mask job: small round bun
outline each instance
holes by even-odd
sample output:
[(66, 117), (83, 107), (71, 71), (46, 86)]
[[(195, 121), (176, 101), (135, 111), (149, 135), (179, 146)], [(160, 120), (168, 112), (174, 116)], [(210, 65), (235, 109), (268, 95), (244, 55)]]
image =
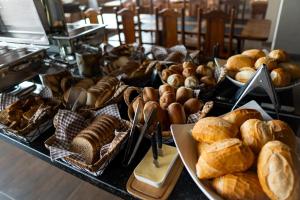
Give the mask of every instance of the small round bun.
[(160, 98), (160, 105), (162, 109), (167, 109), (170, 104), (176, 101), (176, 97), (174, 93), (172, 92), (164, 92), (162, 96)]
[(279, 66), (283, 68), (288, 72), (291, 74), (293, 80), (296, 80), (300, 78), (300, 65), (298, 64), (297, 64), (286, 62), (282, 63), (280, 63)]
[(156, 116), (154, 116), (154, 123), (155, 121), (157, 122), (159, 121), (162, 125), (163, 121), (163, 111), (160, 106), (158, 102), (154, 101), (147, 101), (149, 102), (145, 103), (143, 113), (145, 122), (150, 116), (149, 116), (151, 113), (152, 109), (157, 109)]
[(256, 119), (263, 120), (261, 113), (254, 109), (237, 109), (235, 110), (230, 112), (222, 116), (223, 119), (235, 125), (239, 128), (244, 122), (250, 119)]
[(173, 103), (169, 105), (167, 111), (168, 109), (168, 113), (171, 125), (172, 124), (185, 124), (186, 122), (186, 117), (183, 106), (179, 103)]
[(242, 52), (242, 56), (243, 55), (247, 56), (254, 60), (256, 60), (262, 57), (265, 57), (266, 55), (262, 50), (258, 49), (248, 49), (250, 50), (246, 50)]
[(177, 72), (173, 70), (168, 69), (164, 69), (162, 72), (162, 79), (163, 81), (167, 81), (168, 77), (172, 75), (172, 74), (176, 74)]
[(175, 71), (179, 74), (181, 74), (183, 72), (183, 68), (182, 64), (178, 64), (176, 65), (171, 65), (168, 69)]
[(184, 80), (185, 80), (183, 76), (179, 74), (172, 74), (172, 75), (168, 77), (167, 82), (170, 85), (176, 88), (177, 88), (184, 85)]
[(276, 60), (272, 58), (268, 57), (262, 57), (258, 59), (255, 63), (255, 69), (259, 69), (264, 63), (267, 66), (268, 70), (272, 70), (278, 67), (277, 64)]
[(181, 87), (177, 89), (176, 96), (176, 102), (183, 104), (189, 99), (193, 97), (193, 90), (190, 89), (185, 87)]
[(213, 75), (213, 70), (210, 68), (203, 65), (199, 65), (196, 70), (196, 73), (201, 76), (208, 76), (212, 77)]
[(151, 87), (145, 87), (143, 90), (142, 96), (143, 94), (143, 100), (144, 102), (153, 101), (158, 101), (159, 94), (158, 96), (158, 91)]
[(203, 106), (203, 104), (199, 99), (195, 98), (191, 98), (187, 100), (184, 104), (184, 109), (187, 116), (189, 116), (191, 114), (197, 113)]
[(285, 70), (282, 68), (279, 68), (272, 70), (271, 75), (270, 73), (271, 79), (273, 83), (276, 87), (283, 87), (289, 85), (291, 82), (291, 77), (290, 73), (289, 73)]
[[(140, 104), (141, 111), (145, 110), (144, 109), (144, 106), (145, 104), (142, 98), (142, 96), (141, 98), (140, 96), (136, 98), (132, 103), (132, 108), (134, 113), (135, 113), (138, 107), (138, 104)], [(144, 118), (143, 114), (140, 114), (138, 121), (142, 123), (144, 123)], [(133, 116), (135, 115), (131, 115)], [(133, 117), (132, 118), (133, 121)]]
[(194, 76), (196, 73), (196, 69), (193, 67), (187, 67), (183, 69), (182, 75), (185, 77)]
[(246, 83), (255, 75), (256, 71), (252, 68), (247, 68), (247, 70), (243, 70), (239, 72), (235, 75), (235, 79), (240, 82), (245, 83)]
[(238, 55), (231, 56), (227, 61), (226, 66), (227, 69), (231, 71), (238, 71), (242, 68), (247, 67), (253, 68), (254, 66), (254, 61), (250, 57), (243, 55), (238, 54)]
[(207, 85), (208, 86), (215, 86), (216, 85), (216, 81), (213, 77), (207, 76), (203, 76), (202, 78), (201, 76), (200, 82), (201, 82)]
[(171, 92), (175, 94), (175, 88), (174, 88), (168, 84), (162, 84), (164, 85), (160, 85), (159, 90), (159, 95), (162, 96), (164, 92)]
[(288, 56), (286, 52), (284, 50), (280, 49), (276, 49), (276, 50), (271, 51), (268, 56), (271, 58), (275, 59), (278, 62), (284, 62), (288, 61)]
[(199, 80), (194, 76), (190, 76), (186, 78), (184, 82), (184, 86), (188, 88), (195, 89), (199, 86)]
[(195, 68), (194, 64), (192, 62), (188, 61), (187, 61), (182, 64), (183, 68), (183, 69), (193, 67), (191, 68)]

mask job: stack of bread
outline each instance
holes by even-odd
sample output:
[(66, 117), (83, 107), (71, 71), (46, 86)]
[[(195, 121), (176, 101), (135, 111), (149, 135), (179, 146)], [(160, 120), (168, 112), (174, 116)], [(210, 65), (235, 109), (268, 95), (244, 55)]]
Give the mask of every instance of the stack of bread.
[(296, 200), (300, 199), (300, 181), (299, 177), (300, 169), (299, 161), (296, 155), (296, 138), (294, 132), (285, 122), (278, 120), (263, 121), (261, 114), (258, 111), (250, 109), (239, 109), (231, 112), (220, 117), (209, 117), (201, 119), (197, 122), (192, 130), (192, 137), (199, 142), (198, 147), (199, 158), (196, 164), (196, 171), (199, 179), (212, 179), (212, 186), (216, 192), (226, 199), (243, 200), (241, 199), (256, 200), (261, 199), (284, 200)]
[[(139, 122), (143, 123), (150, 113), (149, 113), (153, 108), (157, 109), (157, 119), (162, 126), (164, 131), (169, 131), (170, 127), (170, 124), (185, 124), (189, 115), (196, 113), (202, 108), (203, 104), (200, 100), (194, 97), (192, 89), (182, 86), (177, 89), (168, 84), (164, 84), (160, 86), (158, 90), (151, 87), (146, 87), (141, 91), (135, 90), (131, 87), (127, 88), (127, 89), (124, 93), (125, 102), (127, 102), (128, 106), (128, 114), (130, 119), (133, 119), (134, 114), (136, 111), (138, 104), (142, 105), (143, 115), (139, 118)], [(137, 95), (140, 91), (141, 95), (138, 95), (130, 104), (129, 96), (131, 95), (128, 93), (136, 91)]]
[(184, 86), (188, 88), (195, 89), (202, 87), (200, 86), (212, 87), (216, 85), (216, 80), (214, 76), (214, 70), (212, 66), (210, 65), (205, 66), (205, 65), (196, 66), (191, 62), (183, 62), (185, 63), (170, 66), (169, 68), (162, 70), (161, 77), (162, 81), (165, 82), (174, 87), (177, 88)]
[(103, 146), (111, 142), (114, 138), (114, 132), (119, 126), (119, 120), (113, 116), (107, 115), (102, 115), (95, 118), (90, 125), (78, 133), (78, 134), (73, 140), (71, 144), (70, 151), (81, 154), (84, 157), (86, 164), (91, 165), (98, 161), (100, 157), (100, 151)]
[(267, 55), (261, 50), (257, 49), (252, 49), (244, 51), (242, 54), (231, 56), (227, 61), (226, 66), (229, 75), (233, 77), (240, 82), (245, 83), (254, 76), (256, 70), (260, 68), (264, 63), (270, 72), (271, 79), (275, 87), (282, 87), (290, 85), (292, 81), (294, 81), (300, 78), (300, 66), (288, 62), (288, 56), (286, 52), (280, 49), (274, 50)]

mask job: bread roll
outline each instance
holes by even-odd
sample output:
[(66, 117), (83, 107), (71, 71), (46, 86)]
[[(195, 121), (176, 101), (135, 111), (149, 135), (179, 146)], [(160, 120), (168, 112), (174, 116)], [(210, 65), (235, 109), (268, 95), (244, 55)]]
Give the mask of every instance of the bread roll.
[(164, 92), (171, 92), (175, 94), (175, 88), (174, 88), (168, 84), (162, 84), (164, 85), (160, 85), (159, 90), (159, 95), (162, 96)]
[(183, 69), (192, 67), (195, 68), (194, 64), (192, 63), (193, 62), (187, 61), (182, 64), (183, 68)]
[(267, 200), (269, 199), (265, 193), (263, 191), (261, 187), (256, 173), (252, 172), (247, 172), (243, 173), (239, 173), (229, 174), (214, 179), (212, 185), (213, 187), (217, 192), (219, 194), (224, 198), (226, 199), (243, 200)]
[(177, 89), (176, 96), (176, 102), (183, 104), (189, 99), (193, 97), (193, 91), (189, 88), (183, 87), (181, 87)]
[(194, 76), (196, 73), (196, 69), (193, 67), (187, 67), (183, 69), (182, 75), (185, 77)]
[(200, 156), (205, 150), (206, 152), (206, 150), (209, 146), (209, 144), (207, 143), (202, 142), (198, 142), (197, 147), (198, 156)]
[(283, 87), (289, 85), (291, 82), (291, 77), (290, 73), (289, 73), (285, 70), (282, 68), (278, 68), (273, 70), (272, 71), (270, 75), (271, 79), (273, 83), (276, 87)]
[(170, 76), (169, 76), (167, 80), (167, 83), (172, 86), (176, 88), (177, 88), (184, 85), (184, 80), (185, 80), (183, 76), (179, 74), (174, 74)]
[(200, 78), (200, 82), (201, 82), (207, 85), (208, 86), (215, 86), (216, 84), (216, 80), (212, 77), (208, 76), (204, 76)]
[(286, 62), (282, 63), (279, 63), (279, 66), (286, 70), (286, 71), (290, 73), (293, 80), (296, 80), (300, 78), (300, 65), (292, 63)]
[(213, 70), (210, 68), (203, 65), (201, 65), (197, 67), (196, 72), (198, 75), (202, 76), (206, 76), (213, 77)]
[(267, 67), (269, 71), (270, 69), (270, 71), (278, 67), (276, 60), (273, 59), (269, 57), (262, 57), (258, 59), (255, 63), (255, 69), (259, 69), (264, 63)]
[(239, 139), (233, 138), (222, 140), (209, 145), (204, 152), (202, 152), (200, 156), (196, 165), (196, 172), (199, 179), (207, 179), (214, 178), (225, 175), (231, 173), (237, 172), (241, 172), (245, 171), (250, 168), (253, 163), (254, 159), (254, 155), (249, 147), (245, 145)]
[(171, 125), (172, 124), (185, 124), (186, 122), (186, 117), (183, 106), (179, 103), (173, 103), (169, 105), (167, 111), (168, 109), (168, 113)]
[(176, 65), (171, 65), (168, 69), (175, 71), (179, 74), (181, 74), (183, 72), (183, 68), (182, 64), (178, 64)]
[(280, 120), (272, 120), (267, 122), (271, 130), (271, 131), (275, 138), (275, 140), (278, 140), (284, 143), (289, 146), (292, 150), (295, 150), (296, 148), (296, 137), (294, 131), (290, 128), (288, 124)]
[(230, 112), (222, 116), (223, 119), (235, 125), (239, 128), (243, 123), (249, 119), (258, 119), (262, 120), (263, 119), (261, 113), (254, 109), (237, 109), (235, 110)]
[(139, 118), (138, 117), (138, 122), (143, 123), (144, 123), (144, 117), (142, 113), (143, 109), (144, 111), (144, 106), (145, 104), (142, 98), (143, 97), (138, 96), (140, 97), (138, 97), (134, 100), (132, 104), (133, 112), (136, 113), (138, 106), (139, 103), (140, 105), (140, 115), (138, 116)]
[(144, 102), (153, 101), (158, 101), (159, 98), (158, 91), (151, 87), (145, 87), (143, 90), (143, 98)]
[(199, 99), (195, 98), (191, 98), (187, 100), (184, 104), (184, 109), (187, 116), (189, 116), (191, 114), (197, 113), (203, 106), (203, 104)]
[(262, 50), (258, 49), (248, 49), (250, 50), (246, 50), (242, 52), (242, 56), (243, 55), (247, 56), (254, 60), (256, 60), (262, 57), (265, 57), (266, 56), (264, 52)]
[(300, 200), (299, 171), (300, 167), (298, 158), (293, 151), (285, 144), (279, 141), (271, 141), (266, 144), (262, 148), (258, 158), (257, 171), (259, 180), (263, 190), (268, 196), (270, 199), (275, 200), (279, 199), (282, 200)]
[(234, 125), (223, 119), (218, 117), (207, 117), (199, 120), (195, 125), (192, 130), (192, 134), (193, 138), (199, 142), (205, 142), (210, 144), (220, 140), (236, 137), (238, 133), (238, 128)]
[(170, 104), (176, 101), (176, 97), (174, 93), (172, 92), (164, 92), (162, 96), (160, 98), (160, 105), (162, 109), (167, 109)]
[(149, 102), (145, 103), (143, 112), (144, 116), (144, 120), (146, 121), (150, 116), (152, 109), (156, 109), (157, 110), (156, 115), (153, 119), (155, 119), (152, 121), (156, 122), (160, 122), (162, 125), (163, 123), (164, 118), (163, 111), (160, 106), (158, 102), (154, 101), (147, 101)]
[(195, 88), (199, 87), (199, 80), (194, 76), (190, 76), (186, 78), (184, 82), (184, 86), (188, 88), (197, 89)]
[(252, 68), (247, 68), (247, 70), (242, 70), (235, 75), (235, 79), (240, 82), (245, 83), (246, 83), (255, 75), (256, 71)]
[(278, 62), (284, 62), (288, 61), (288, 56), (286, 52), (284, 50), (280, 49), (276, 49), (276, 50), (271, 51), (268, 56), (271, 58), (275, 59)]
[(240, 71), (238, 70), (244, 67), (248, 67), (253, 68), (254, 66), (254, 61), (250, 58), (248, 56), (242, 55), (235, 55), (233, 56), (232, 56), (227, 60), (226, 67), (228, 70), (235, 71)]
[(172, 75), (172, 74), (176, 74), (177, 72), (173, 70), (168, 69), (164, 69), (162, 72), (162, 79), (163, 81), (167, 81), (168, 77)]
[(256, 119), (249, 119), (241, 125), (240, 130), (242, 141), (251, 148), (254, 153), (259, 153), (262, 147), (268, 142), (274, 140), (274, 137), (267, 123), (263, 121)]

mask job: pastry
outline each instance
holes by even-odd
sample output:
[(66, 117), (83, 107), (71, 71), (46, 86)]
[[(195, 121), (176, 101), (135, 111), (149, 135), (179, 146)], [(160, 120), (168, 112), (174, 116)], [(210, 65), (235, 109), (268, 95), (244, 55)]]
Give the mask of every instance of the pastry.
[(243, 123), (249, 119), (257, 119), (261, 120), (263, 119), (261, 113), (254, 109), (237, 109), (235, 110), (230, 112), (222, 116), (223, 119), (231, 123), (236, 125), (239, 128)]
[(276, 49), (276, 50), (271, 51), (268, 56), (271, 58), (275, 59), (278, 62), (284, 62), (288, 61), (288, 56), (286, 52), (284, 50), (280, 49)]
[(188, 88), (197, 89), (195, 88), (199, 87), (199, 80), (194, 76), (190, 76), (186, 78), (184, 82), (184, 86)]
[(173, 103), (169, 105), (168, 108), (167, 108), (170, 121), (171, 124), (182, 124), (186, 123), (186, 118), (183, 106), (179, 103)]
[(191, 114), (197, 113), (203, 106), (203, 104), (199, 99), (195, 98), (191, 98), (187, 100), (184, 104), (184, 109), (187, 116), (189, 116)]
[(205, 142), (210, 144), (220, 140), (236, 137), (239, 131), (236, 125), (232, 124), (225, 120), (221, 118), (217, 117), (207, 117), (199, 120), (195, 125), (192, 130), (192, 135), (195, 140), (199, 142)]
[(268, 196), (270, 199), (275, 200), (279, 199), (282, 200), (296, 200), (300, 199), (300, 194), (299, 171), (300, 167), (299, 165), (299, 161), (295, 153), (285, 144), (279, 141), (271, 141), (264, 145), (258, 157), (257, 171), (259, 180), (263, 190)]
[(240, 128), (241, 137), (243, 142), (251, 148), (253, 152), (258, 154), (263, 146), (268, 142), (274, 140), (274, 137), (267, 123), (258, 119), (249, 119), (242, 124)]
[(196, 72), (198, 75), (202, 76), (206, 76), (213, 77), (213, 70), (210, 68), (203, 65), (201, 65), (197, 67)]
[(162, 109), (167, 109), (170, 104), (176, 101), (176, 97), (174, 93), (172, 92), (165, 92), (160, 98), (160, 105)]
[(250, 57), (243, 55), (233, 55), (235, 56), (231, 56), (227, 61), (226, 65), (226, 69), (230, 70), (231, 71), (238, 71), (242, 68), (247, 67), (253, 68), (254, 66), (254, 61)]
[(175, 89), (171, 86), (168, 84), (164, 84), (160, 86), (159, 89), (159, 95), (162, 96), (164, 92), (171, 92), (175, 94)]
[(213, 180), (212, 185), (215, 190), (219, 194), (224, 198), (226, 199), (243, 200), (268, 200), (267, 196), (263, 191), (261, 187), (256, 173), (252, 172), (247, 172), (243, 173), (241, 172), (239, 173), (227, 174), (227, 175), (216, 178)]
[(215, 86), (216, 85), (216, 81), (213, 77), (209, 76), (204, 76), (200, 78), (200, 82), (203, 83), (204, 83), (208, 86)]
[(142, 92), (144, 102), (153, 101), (158, 101), (159, 98), (158, 91), (151, 87), (145, 87), (143, 90), (143, 94)]
[(296, 80), (300, 78), (300, 66), (296, 64), (287, 62), (283, 62), (285, 63), (279, 63), (279, 66), (286, 70), (288, 72), (289, 72), (293, 80)]
[(162, 71), (162, 79), (163, 81), (167, 81), (168, 77), (172, 75), (173, 74), (177, 74), (177, 72), (175, 70), (165, 69)]
[(254, 60), (256, 60), (262, 57), (265, 57), (266, 56), (264, 52), (262, 50), (258, 49), (248, 49), (250, 50), (246, 50), (242, 52), (242, 56), (243, 55), (247, 56)]
[(176, 92), (176, 102), (183, 104), (189, 99), (193, 97), (193, 91), (189, 88), (183, 87), (183, 86), (179, 88), (178, 88)]
[(187, 67), (183, 69), (182, 75), (185, 77), (194, 76), (196, 73), (196, 69), (193, 67)]
[(271, 79), (273, 84), (277, 87), (283, 87), (289, 85), (291, 82), (291, 77), (290, 73), (285, 70), (282, 68), (278, 68), (273, 70), (272, 71), (270, 74)]
[(255, 69), (259, 69), (264, 63), (267, 67), (267, 69), (271, 71), (272, 70), (278, 67), (276, 60), (269, 57), (262, 57), (258, 59), (255, 63)]
[(268, 121), (267, 123), (276, 141), (277, 140), (278, 140), (284, 143), (294, 150), (296, 149), (296, 137), (294, 131), (290, 128), (288, 124), (280, 120), (270, 120), (272, 121)]
[(235, 79), (240, 82), (245, 83), (246, 83), (254, 76), (256, 72), (253, 68), (249, 68), (245, 69), (243, 68), (242, 70), (235, 75)]
[(179, 74), (172, 74), (172, 75), (168, 77), (167, 82), (170, 85), (176, 88), (177, 88), (184, 85), (184, 80), (185, 80), (183, 76)]
[(230, 173), (239, 172), (243, 172), (250, 168), (254, 161), (254, 155), (249, 147), (243, 144), (239, 139), (235, 138), (231, 138), (229, 139), (221, 140), (209, 145), (204, 152), (202, 152), (200, 156), (196, 165), (196, 172), (199, 179), (207, 179), (219, 177)]

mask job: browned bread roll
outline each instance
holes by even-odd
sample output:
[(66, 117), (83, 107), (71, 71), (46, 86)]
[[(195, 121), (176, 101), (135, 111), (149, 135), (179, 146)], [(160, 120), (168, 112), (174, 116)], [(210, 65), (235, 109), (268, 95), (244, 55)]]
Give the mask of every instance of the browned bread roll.
[(279, 68), (272, 70), (271, 75), (270, 73), (271, 79), (273, 83), (276, 87), (283, 87), (289, 85), (291, 82), (291, 77), (290, 73), (289, 73), (285, 70), (282, 68)]
[(167, 81), (168, 77), (172, 75), (172, 74), (176, 74), (177, 72), (175, 70), (165, 69), (162, 71), (162, 79), (163, 81)]
[(204, 83), (209, 86), (215, 86), (216, 84), (216, 80), (212, 77), (208, 76), (204, 76), (200, 78), (200, 82)]
[(244, 70), (243, 71), (244, 67), (240, 72), (236, 73), (235, 78), (238, 81), (244, 83), (246, 83), (255, 75), (256, 71), (252, 68), (248, 68)]
[(299, 169), (300, 169), (299, 162), (295, 153), (285, 144), (279, 141), (271, 141), (266, 144), (262, 148), (258, 158), (257, 171), (259, 180), (263, 190), (268, 196), (271, 200), (296, 200), (300, 199)]
[(269, 199), (265, 193), (263, 191), (261, 187), (256, 173), (252, 172), (247, 172), (243, 173), (237, 173), (229, 174), (214, 179), (212, 185), (213, 187), (217, 192), (219, 194), (224, 198), (226, 199), (243, 200), (267, 200)]
[(189, 116), (191, 114), (197, 113), (203, 106), (203, 104), (199, 99), (195, 98), (191, 98), (187, 100), (184, 104), (184, 109), (187, 116)]
[(193, 67), (191, 68), (195, 68), (194, 64), (192, 62), (188, 61), (184, 62), (183, 61), (182, 67), (183, 65), (183, 69)]
[(142, 93), (144, 102), (153, 101), (158, 101), (159, 98), (158, 91), (151, 87), (146, 87), (144, 88)]
[(174, 74), (170, 76), (169, 76), (167, 80), (167, 83), (172, 86), (176, 88), (177, 88), (184, 85), (184, 80), (185, 80), (183, 76), (179, 74)]
[(205, 142), (210, 144), (220, 140), (222, 140), (235, 137), (238, 133), (238, 128), (234, 125), (223, 119), (218, 117), (207, 117), (199, 120), (195, 125), (192, 130), (192, 134), (193, 138), (199, 142)]
[(181, 74), (183, 70), (183, 68), (182, 64), (178, 64), (176, 65), (171, 65), (168, 69), (175, 71), (179, 74)]
[(262, 50), (258, 49), (248, 49), (250, 50), (246, 50), (242, 52), (242, 56), (243, 55), (247, 56), (254, 60), (256, 60), (262, 57), (265, 57), (266, 56), (264, 52)]
[(219, 177), (230, 173), (239, 172), (244, 172), (252, 166), (254, 159), (254, 155), (249, 147), (245, 145), (239, 139), (233, 138), (222, 140), (209, 145), (204, 152), (202, 152), (200, 156), (196, 165), (196, 172), (199, 179), (207, 179)]
[(198, 142), (197, 147), (198, 156), (200, 156), (205, 150), (206, 152), (206, 150), (209, 146), (209, 144), (207, 143), (202, 142)]
[(212, 77), (213, 75), (213, 70), (210, 68), (203, 65), (201, 65), (197, 67), (196, 72), (198, 75), (203, 76), (207, 76)]
[(183, 69), (182, 75), (185, 77), (194, 76), (196, 73), (196, 69), (193, 67), (187, 67)]
[(254, 61), (250, 58), (248, 56), (242, 55), (235, 55), (233, 56), (232, 56), (228, 59), (226, 64), (226, 68), (231, 71), (238, 71), (242, 68), (247, 67), (253, 68), (254, 66)]
[(176, 97), (174, 93), (172, 92), (165, 92), (160, 98), (160, 105), (162, 109), (167, 109), (170, 104), (176, 101)]
[[(141, 112), (139, 113), (142, 113), (143, 109), (144, 111), (144, 106), (145, 104), (142, 98), (143, 97), (137, 97), (133, 102), (132, 104), (133, 112), (136, 113), (138, 106), (139, 103), (140, 105), (140, 110)], [(144, 118), (143, 114), (140, 114), (138, 117), (139, 117), (138, 120), (138, 122), (144, 123)]]
[(162, 96), (164, 92), (171, 92), (175, 94), (175, 88), (174, 88), (168, 84), (162, 84), (164, 85), (160, 85), (159, 90), (159, 95)]
[(173, 103), (169, 105), (167, 111), (168, 109), (168, 113), (171, 125), (172, 124), (182, 124), (186, 123), (186, 118), (183, 106), (179, 103)]
[(262, 120), (263, 119), (261, 113), (254, 109), (237, 109), (235, 110), (230, 112), (222, 116), (223, 119), (231, 123), (236, 125), (239, 128), (243, 123), (249, 119), (258, 119)]
[(272, 70), (278, 67), (276, 60), (269, 57), (262, 57), (258, 59), (255, 63), (255, 69), (259, 69), (264, 63), (267, 66), (268, 70)]
[(276, 49), (276, 50), (271, 51), (268, 56), (271, 58), (275, 59), (278, 62), (284, 62), (288, 61), (288, 56), (286, 52), (284, 50), (280, 49)]
[(274, 140), (274, 137), (267, 123), (263, 121), (256, 119), (249, 119), (241, 125), (240, 130), (241, 135), (243, 142), (251, 148), (254, 153), (259, 153), (262, 147), (268, 142)]
[(144, 120), (146, 121), (150, 116), (152, 109), (156, 109), (157, 111), (153, 121), (156, 122), (160, 122), (162, 125), (164, 121), (164, 115), (163, 111), (160, 106), (158, 102), (154, 101), (147, 101), (149, 102), (145, 103), (143, 112), (144, 116)]
[(300, 78), (300, 66), (296, 64), (287, 62), (283, 62), (285, 63), (279, 63), (279, 66), (283, 68), (288, 72), (290, 73), (293, 80), (296, 80)]
[(296, 148), (296, 137), (294, 131), (290, 128), (288, 124), (280, 120), (272, 120), (267, 122), (271, 130), (271, 131), (275, 138), (275, 140), (278, 140), (288, 145), (291, 149), (295, 150)]
[(199, 85), (199, 80), (194, 76), (190, 76), (186, 78), (184, 82), (184, 86), (188, 88), (196, 89)]
[(184, 102), (185, 102), (189, 99), (193, 97), (193, 90), (192, 90), (189, 88), (183, 87), (181, 87), (177, 89), (176, 94), (176, 102), (178, 102), (182, 104), (184, 104)]

